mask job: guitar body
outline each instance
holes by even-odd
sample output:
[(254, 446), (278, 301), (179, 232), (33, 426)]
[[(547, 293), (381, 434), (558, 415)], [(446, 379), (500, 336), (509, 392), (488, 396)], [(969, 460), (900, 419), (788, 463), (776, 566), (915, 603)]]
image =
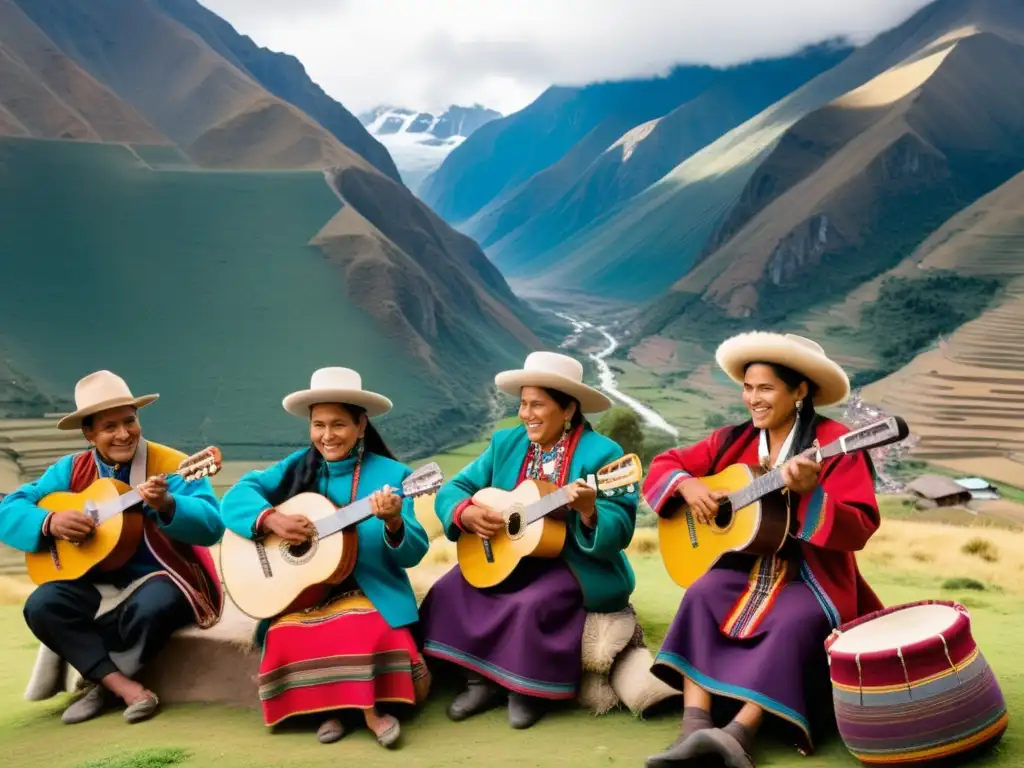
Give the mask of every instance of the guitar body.
[[(767, 555), (779, 551), (785, 543), (790, 524), (790, 516), (785, 497), (779, 492), (773, 492), (738, 510), (722, 509), (710, 525), (699, 523), (679, 496), (678, 503), (671, 502), (670, 515), (658, 518), (659, 548), (668, 573), (678, 585), (687, 588), (712, 568), (726, 552), (739, 552), (756, 555)], [(765, 471), (757, 465), (734, 464), (714, 475), (699, 479), (712, 491), (722, 491), (732, 494), (746, 487)]]
[[(26, 566), (29, 577), (37, 585), (58, 581), (76, 580), (94, 570), (105, 572), (113, 571), (123, 566), (137, 550), (142, 539), (144, 518), (141, 507), (136, 506), (99, 524), (89, 538), (78, 544), (62, 540), (51, 541), (52, 548), (26, 554)], [(129, 486), (115, 479), (100, 478), (80, 493), (66, 492), (55, 492), (44, 497), (37, 506), (50, 512), (78, 511), (87, 514), (95, 506), (116, 503), (121, 495), (131, 490)]]
[[(219, 555), (222, 581), (231, 599), (242, 612), (256, 619), (272, 618), (286, 612), (312, 606), (325, 592), (327, 586), (341, 583), (352, 571), (356, 563), (358, 544), (355, 526), (333, 535), (315, 539), (302, 545), (290, 545), (274, 533), (257, 542), (226, 530), (221, 542)], [(314, 523), (334, 515), (338, 508), (321, 494), (307, 492), (295, 496), (274, 508), (284, 515), (303, 515)]]
[(495, 586), (510, 576), (518, 564), (526, 557), (555, 558), (562, 552), (567, 532), (565, 522), (550, 515), (541, 518), (529, 525), (523, 525), (521, 515), (526, 506), (557, 490), (558, 486), (544, 481), (525, 480), (513, 492), (489, 487), (473, 495), (473, 502), (486, 506), (502, 514), (506, 522), (505, 529), (490, 540), (493, 561), (488, 560), (483, 540), (475, 534), (462, 533), (457, 542), (457, 554), (459, 566), (465, 579), (474, 587), (483, 588)]

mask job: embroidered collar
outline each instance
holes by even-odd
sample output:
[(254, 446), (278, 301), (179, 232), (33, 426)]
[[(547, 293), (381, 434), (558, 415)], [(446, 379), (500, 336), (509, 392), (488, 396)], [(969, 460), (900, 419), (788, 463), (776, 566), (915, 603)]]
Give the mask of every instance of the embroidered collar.
[(773, 467), (769, 467), (770, 461), (770, 453), (768, 443), (768, 435), (767, 430), (760, 430), (758, 453), (759, 461), (760, 465), (765, 469), (773, 469), (779, 466), (785, 461), (789, 454), (799, 425), (799, 417), (795, 422), (790, 432), (778, 453)]

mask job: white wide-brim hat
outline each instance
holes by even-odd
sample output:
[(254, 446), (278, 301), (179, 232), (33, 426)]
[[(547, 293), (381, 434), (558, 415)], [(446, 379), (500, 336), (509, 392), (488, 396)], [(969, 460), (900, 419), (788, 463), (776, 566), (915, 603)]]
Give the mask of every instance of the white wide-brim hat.
[(527, 357), (523, 368), (501, 372), (495, 376), (495, 384), (502, 392), (515, 396), (519, 396), (523, 387), (529, 386), (553, 389), (571, 396), (578, 400), (584, 413), (596, 413), (609, 409), (612, 404), (611, 400), (598, 390), (583, 384), (583, 366), (572, 357), (556, 353), (540, 351), (532, 353)]
[(282, 402), (284, 409), (289, 413), (298, 417), (308, 419), (312, 405), (327, 403), (354, 405), (364, 409), (369, 417), (380, 416), (390, 411), (394, 405), (390, 400), (382, 395), (363, 389), (360, 374), (352, 369), (341, 367), (328, 367), (319, 369), (312, 374), (309, 389), (294, 392), (285, 397)]
[(63, 430), (72, 430), (81, 428), (83, 419), (109, 409), (130, 406), (140, 409), (159, 399), (159, 394), (150, 394), (139, 397), (133, 395), (124, 379), (107, 370), (102, 370), (90, 374), (79, 380), (75, 387), (75, 398), (76, 410), (58, 421), (57, 428)]
[(720, 367), (735, 382), (742, 384), (744, 377), (744, 367), (753, 362), (776, 363), (797, 371), (817, 386), (817, 391), (813, 399), (815, 406), (826, 406), (844, 402), (850, 393), (850, 381), (844, 370), (826, 355), (822, 347), (812, 340), (796, 335), (756, 331), (740, 334), (725, 340), (716, 350), (716, 359)]

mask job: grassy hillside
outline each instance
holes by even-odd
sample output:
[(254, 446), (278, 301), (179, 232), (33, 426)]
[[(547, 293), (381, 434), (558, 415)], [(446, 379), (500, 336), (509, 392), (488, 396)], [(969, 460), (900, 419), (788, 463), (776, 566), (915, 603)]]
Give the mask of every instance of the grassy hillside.
[(436, 369), (420, 364), (363, 312), (345, 299), (345, 274), (307, 244), (338, 210), (340, 201), (319, 172), (201, 172), (192, 170), (151, 172), (125, 147), (9, 140), (0, 142), (0, 196), (0, 248), (9, 285), (20, 287), (5, 296), (5, 322), (0, 330), (0, 356), (50, 394), (68, 395), (79, 377), (102, 366), (122, 373), (136, 391), (158, 391), (164, 398), (145, 413), (146, 424), (164, 439), (184, 448), (220, 443), (230, 458), (262, 458), (303, 442), (304, 426), (282, 412), (279, 401), (287, 392), (307, 386), (310, 372), (323, 365), (344, 364), (361, 370), (366, 385), (390, 395), (397, 410), (384, 420), (386, 436), (406, 455), (425, 455), (433, 448), (471, 435), (490, 418), (487, 382), (492, 374), (476, 359), (477, 380), (443, 375), (447, 364), (468, 368), (458, 348), (439, 348)]

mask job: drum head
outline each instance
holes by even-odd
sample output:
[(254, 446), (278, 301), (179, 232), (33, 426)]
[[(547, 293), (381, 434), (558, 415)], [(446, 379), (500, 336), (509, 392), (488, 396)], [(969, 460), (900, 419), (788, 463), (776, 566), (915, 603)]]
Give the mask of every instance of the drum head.
[(956, 622), (957, 612), (953, 607), (945, 605), (919, 605), (904, 608), (879, 616), (842, 633), (831, 647), (831, 653), (857, 654), (891, 650), (925, 640), (949, 629)]

